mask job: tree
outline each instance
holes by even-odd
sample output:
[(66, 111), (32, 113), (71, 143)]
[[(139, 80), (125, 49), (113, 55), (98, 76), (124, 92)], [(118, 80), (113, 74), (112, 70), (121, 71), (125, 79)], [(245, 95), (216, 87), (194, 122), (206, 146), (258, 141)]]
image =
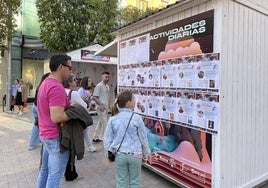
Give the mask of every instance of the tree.
[(18, 14), (19, 9), (21, 4), (21, 0), (0, 0), (0, 49), (1, 51), (7, 49), (6, 41), (10, 41), (12, 37), (12, 36), (15, 32), (16, 22), (14, 15)]
[(46, 46), (52, 53), (69, 51), (89, 45), (97, 43), (105, 45), (112, 41), (114, 37), (110, 32), (117, 27), (116, 16), (118, 15), (117, 10), (117, 0), (48, 0), (36, 0), (36, 5), (38, 12), (41, 30), (40, 37), (45, 42)]
[(143, 17), (150, 15), (158, 10), (159, 9), (153, 8), (148, 8), (145, 10), (144, 11), (136, 7), (130, 5), (123, 8), (122, 8), (120, 12), (120, 16), (119, 21), (121, 26), (131, 23), (138, 20)]
[(121, 9), (120, 21), (120, 25), (125, 25), (132, 22), (137, 20), (141, 17), (142, 13), (142, 11), (136, 7), (129, 5), (131, 6), (126, 6), (125, 8)]

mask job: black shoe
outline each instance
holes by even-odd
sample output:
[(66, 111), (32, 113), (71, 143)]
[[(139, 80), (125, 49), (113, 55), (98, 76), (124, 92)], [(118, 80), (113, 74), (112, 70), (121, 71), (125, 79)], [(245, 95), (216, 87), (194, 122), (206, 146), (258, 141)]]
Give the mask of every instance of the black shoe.
[(103, 141), (104, 140), (98, 139), (93, 139), (93, 142), (98, 143)]

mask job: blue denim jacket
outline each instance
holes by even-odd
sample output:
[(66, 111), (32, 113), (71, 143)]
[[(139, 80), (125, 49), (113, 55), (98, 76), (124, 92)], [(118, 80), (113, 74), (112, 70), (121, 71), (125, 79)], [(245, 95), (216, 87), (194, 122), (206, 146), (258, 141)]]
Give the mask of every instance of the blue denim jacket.
[(143, 121), (140, 115), (136, 114), (130, 109), (126, 108), (119, 109), (119, 113), (109, 118), (109, 119), (104, 135), (104, 147), (106, 155), (108, 150), (114, 152), (119, 148), (121, 142), (125, 132), (132, 113), (134, 113), (121, 146), (119, 152), (127, 153), (129, 152), (135, 154), (143, 154), (143, 157), (147, 157), (150, 153), (150, 149), (148, 143), (147, 132)]

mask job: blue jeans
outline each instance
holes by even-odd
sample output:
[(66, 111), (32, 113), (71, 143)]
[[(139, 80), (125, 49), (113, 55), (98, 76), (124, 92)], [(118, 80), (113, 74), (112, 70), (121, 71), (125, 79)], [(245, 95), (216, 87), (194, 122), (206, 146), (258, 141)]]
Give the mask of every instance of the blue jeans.
[(115, 160), (116, 176), (117, 185), (115, 186), (118, 188), (138, 188), (140, 187), (140, 183), (141, 169), (142, 159), (138, 158), (135, 157), (131, 155), (126, 155), (117, 153)]
[[(39, 133), (39, 129), (37, 125), (33, 125), (31, 134), (29, 144), (30, 147), (35, 147), (39, 145), (40, 143)], [(34, 118), (37, 118), (38, 115), (37, 106), (33, 104), (32, 107), (32, 111)]]
[(59, 188), (62, 178), (63, 178), (66, 167), (69, 157), (70, 152), (68, 150), (63, 153), (60, 153), (60, 146), (59, 139), (57, 138), (55, 139), (48, 139), (42, 140), (43, 144), (42, 162), (40, 171), (39, 172), (38, 180), (37, 185), (38, 188)]
[(85, 142), (87, 146), (87, 147), (91, 147), (92, 145), (91, 140), (90, 142), (89, 131), (89, 127), (87, 127), (83, 132)]

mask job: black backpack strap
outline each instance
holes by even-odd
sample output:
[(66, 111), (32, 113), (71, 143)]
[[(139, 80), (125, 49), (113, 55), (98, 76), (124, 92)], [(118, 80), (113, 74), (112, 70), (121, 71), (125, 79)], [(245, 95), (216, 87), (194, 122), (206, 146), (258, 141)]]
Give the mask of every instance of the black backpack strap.
[(73, 90), (70, 90), (68, 94), (68, 100), (71, 101), (71, 94)]

